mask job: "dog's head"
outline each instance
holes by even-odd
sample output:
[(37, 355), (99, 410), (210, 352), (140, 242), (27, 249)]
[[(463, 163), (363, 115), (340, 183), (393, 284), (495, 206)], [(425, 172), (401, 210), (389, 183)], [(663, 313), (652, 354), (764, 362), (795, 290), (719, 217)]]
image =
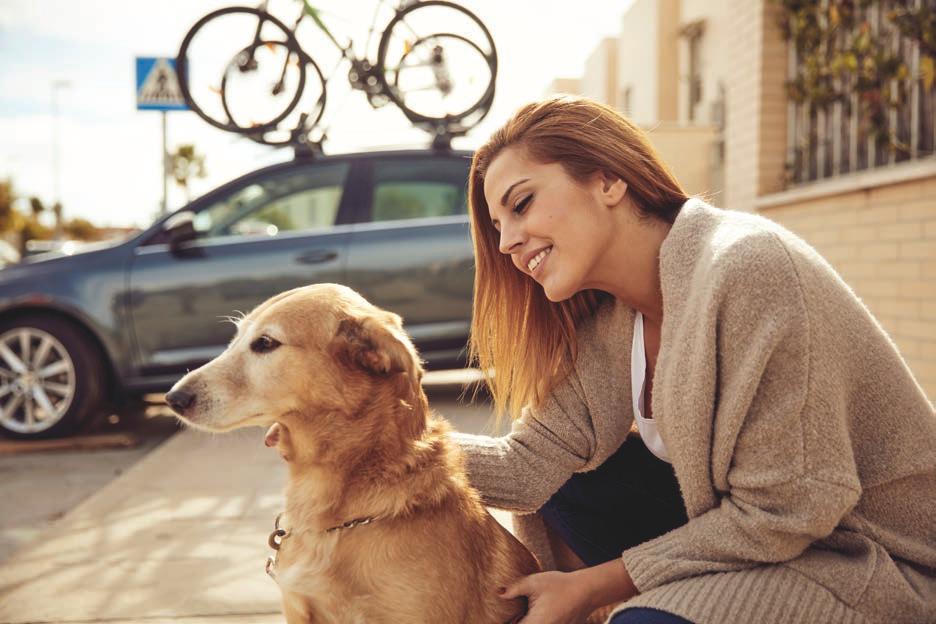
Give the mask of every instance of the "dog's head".
[[(247, 426), (269, 426), (276, 422), (290, 433), (290, 446), (308, 446), (300, 438), (315, 438), (307, 441), (314, 447), (334, 443), (333, 430), (360, 418), (377, 399), (392, 402), (383, 411), (388, 418), (400, 405), (413, 407), (424, 399), (420, 386), (422, 366), (398, 315), (378, 309), (348, 287), (331, 284), (317, 284), (281, 293), (266, 301), (237, 323), (237, 332), (226, 350), (217, 358), (182, 378), (165, 397), (181, 420), (194, 427), (210, 431), (224, 431)], [(426, 416), (418, 413), (411, 422), (399, 423), (404, 435), (417, 434)], [(394, 423), (366, 423), (375, 428)]]

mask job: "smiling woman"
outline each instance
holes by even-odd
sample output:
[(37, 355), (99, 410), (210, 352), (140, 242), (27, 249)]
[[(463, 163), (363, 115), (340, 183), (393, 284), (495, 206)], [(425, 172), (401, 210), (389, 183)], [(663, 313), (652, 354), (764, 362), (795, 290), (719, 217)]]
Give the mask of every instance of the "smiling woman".
[(722, 210), (687, 196), (637, 128), (611, 108), (582, 98), (558, 97), (524, 106), (475, 153), (469, 180), (470, 209), (476, 267), (471, 353), (486, 376), (499, 412), (514, 419), (510, 433), (502, 438), (457, 434), (471, 482), (487, 505), (513, 511), (515, 532), (549, 571), (528, 576), (505, 589), (502, 598), (528, 597), (530, 608), (524, 624), (582, 621), (597, 608), (615, 605), (610, 624), (679, 624), (705, 622), (784, 624), (792, 622), (936, 622), (936, 551), (931, 514), (936, 507), (936, 412), (884, 330), (831, 266), (807, 243), (779, 225), (751, 213)]
[[(564, 368), (575, 359), (574, 324), (592, 312), (603, 294), (580, 282), (585, 272), (597, 262), (597, 255), (609, 251), (612, 233), (624, 233), (627, 244), (620, 247), (646, 247), (646, 230), (659, 232), (672, 222), (687, 196), (671, 172), (638, 128), (612, 110), (589, 102), (562, 99), (523, 108), (475, 154), (469, 184), (472, 235), (477, 259), (471, 351), (482, 370), (490, 370), (497, 364), (498, 375), (488, 380), (497, 406), (516, 414), (523, 405), (540, 402), (549, 389), (548, 380), (560, 377)], [(550, 327), (559, 331), (514, 331), (528, 324), (532, 328)], [(613, 268), (633, 267), (634, 253)], [(608, 209), (623, 200), (628, 210)], [(612, 228), (612, 221), (630, 221), (621, 228)], [(538, 281), (549, 300), (538, 296)], [(530, 281), (534, 268), (544, 275)], [(555, 268), (547, 281), (547, 264)]]

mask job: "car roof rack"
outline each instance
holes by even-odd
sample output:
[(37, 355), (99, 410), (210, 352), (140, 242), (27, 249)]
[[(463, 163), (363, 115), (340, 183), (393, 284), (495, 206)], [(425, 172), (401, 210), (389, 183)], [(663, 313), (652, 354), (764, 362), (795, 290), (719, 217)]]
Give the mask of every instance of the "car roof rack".
[(294, 149), (294, 160), (305, 160), (314, 159), (315, 157), (324, 155), (323, 143), (327, 137), (323, 134), (318, 140), (314, 141), (308, 140), (291, 142), (289, 145)]

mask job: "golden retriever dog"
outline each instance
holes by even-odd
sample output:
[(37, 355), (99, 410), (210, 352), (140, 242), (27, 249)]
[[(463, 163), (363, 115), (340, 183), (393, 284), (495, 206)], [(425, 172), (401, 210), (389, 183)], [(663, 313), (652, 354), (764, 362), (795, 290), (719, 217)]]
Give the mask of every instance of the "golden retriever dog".
[(182, 421), (198, 429), (220, 432), (248, 426), (269, 427), (264, 441), (281, 453), (289, 468), (284, 510), (269, 541), (276, 553), (267, 566), (281, 590), (287, 623), (469, 623), (502, 624), (519, 620), (526, 611), (526, 599), (501, 599), (497, 590), (540, 569), (532, 554), (489, 514), (467, 480), (462, 457), (448, 436), (449, 424), (431, 413), (421, 383), (422, 365), (397, 315), (377, 308), (349, 288), (331, 284), (316, 284), (275, 295), (238, 322), (236, 335), (222, 355), (181, 379), (167, 395), (167, 401)]

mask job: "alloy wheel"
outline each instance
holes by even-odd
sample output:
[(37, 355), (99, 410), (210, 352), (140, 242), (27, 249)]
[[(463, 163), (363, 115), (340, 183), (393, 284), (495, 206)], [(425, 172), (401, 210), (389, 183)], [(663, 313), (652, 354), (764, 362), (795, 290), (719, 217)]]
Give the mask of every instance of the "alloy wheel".
[(76, 378), (74, 362), (63, 344), (49, 333), (33, 327), (19, 327), (0, 335), (0, 425), (11, 431), (24, 434), (34, 434), (48, 429), (61, 420), (71, 405), (76, 391)]

